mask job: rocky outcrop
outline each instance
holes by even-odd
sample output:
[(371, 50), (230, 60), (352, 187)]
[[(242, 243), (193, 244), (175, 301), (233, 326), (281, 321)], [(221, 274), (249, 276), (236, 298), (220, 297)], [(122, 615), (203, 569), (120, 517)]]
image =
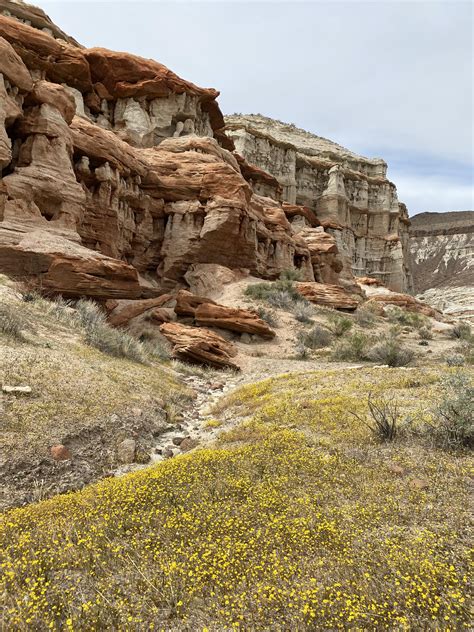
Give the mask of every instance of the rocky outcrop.
[(259, 336), (265, 339), (271, 339), (275, 337), (275, 333), (267, 323), (260, 318), (253, 311), (208, 303), (201, 303), (195, 311), (195, 319), (198, 325), (215, 327), (241, 333), (245, 333)]
[(410, 232), (410, 248), (415, 290), (418, 296), (449, 316), (474, 320), (474, 211), (431, 213), (422, 213), (413, 217)]
[(339, 310), (354, 311), (362, 300), (358, 297), (343, 287), (336, 285), (324, 284), (313, 282), (298, 282), (295, 287), (301, 295), (307, 300), (315, 304), (328, 307)]
[[(159, 323), (172, 317), (156, 306), (134, 316), (130, 315), (164, 293), (186, 287), (205, 295), (242, 274), (276, 280), (284, 269), (298, 268), (302, 281), (334, 287), (362, 272), (383, 279), (391, 288), (408, 284), (404, 261), (404, 227), (407, 222), (393, 185), (385, 179), (385, 163), (361, 158), (334, 144), (279, 124), (268, 132), (268, 118), (249, 126), (247, 120), (230, 120), (226, 136), (225, 122), (217, 102), (218, 92), (184, 80), (158, 62), (101, 48), (86, 49), (56, 27), (42, 11), (17, 0), (0, 1), (0, 271), (23, 279), (49, 293), (60, 293), (70, 297), (89, 296), (105, 301), (140, 300), (136, 307), (122, 303), (109, 318), (118, 325), (139, 319), (145, 313)], [(255, 316), (234, 315), (216, 320), (252, 323)]]
[(207, 329), (194, 327), (176, 323), (165, 323), (160, 326), (160, 331), (173, 345), (172, 355), (174, 358), (221, 368), (230, 368), (236, 370), (240, 369), (231, 359), (237, 355), (234, 345), (217, 334)]
[(218, 92), (186, 82), (158, 62), (102, 49), (85, 49), (58, 31), (41, 25), (44, 18), (31, 7), (32, 19), (27, 20), (28, 5), (21, 3), (21, 17), (13, 1), (11, 15), (0, 15), (0, 168), (0, 270), (24, 278), (48, 291), (110, 299), (152, 298), (167, 289), (187, 285), (186, 277), (200, 264), (244, 270), (262, 278), (277, 278), (283, 269), (297, 266), (306, 280), (315, 279), (309, 247), (292, 228), (279, 201), (254, 193), (248, 181), (257, 178), (274, 186), (275, 179), (231, 154), (232, 144), (223, 132), (224, 121), (216, 100)]
[[(359, 276), (372, 276), (381, 280), (386, 286), (398, 291), (412, 289), (408, 255), (408, 215), (405, 206), (398, 201), (395, 185), (386, 178), (387, 164), (382, 160), (361, 157), (335, 143), (286, 124), (258, 115), (235, 115), (226, 117), (226, 132), (233, 140), (237, 152), (249, 162), (268, 172), (277, 179), (282, 187), (282, 199), (290, 203), (308, 207), (325, 231), (334, 236), (343, 266), (344, 277)], [(268, 191), (258, 180), (253, 184), (257, 192)]]

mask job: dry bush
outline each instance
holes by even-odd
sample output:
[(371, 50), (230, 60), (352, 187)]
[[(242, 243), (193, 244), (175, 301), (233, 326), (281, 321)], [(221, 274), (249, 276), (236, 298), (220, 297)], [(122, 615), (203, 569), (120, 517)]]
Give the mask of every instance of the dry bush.
[(376, 321), (376, 314), (373, 307), (368, 304), (360, 307), (353, 313), (354, 322), (358, 325), (363, 328), (371, 328), (375, 325)]
[(432, 421), (428, 423), (428, 431), (439, 445), (447, 449), (474, 448), (474, 387), (468, 375), (459, 371), (454, 374), (446, 377), (441, 381), (442, 391), (442, 397), (433, 411)]
[(20, 342), (24, 342), (25, 340), (24, 330), (29, 328), (27, 320), (22, 309), (21, 303), (17, 304), (5, 303), (0, 303), (0, 332)]
[(328, 326), (331, 331), (335, 336), (340, 337), (346, 333), (352, 328), (353, 324), (350, 318), (346, 317), (337, 314), (333, 314), (329, 321)]
[(419, 329), (418, 334), (419, 338), (423, 341), (428, 341), (433, 339), (433, 334), (431, 328), (427, 326), (424, 326)]
[(311, 323), (314, 315), (314, 309), (312, 305), (308, 302), (303, 301), (299, 301), (294, 304), (292, 311), (293, 315), (295, 316), (296, 320), (302, 323)]
[(301, 332), (298, 335), (298, 342), (304, 346), (313, 349), (317, 349), (329, 346), (332, 342), (332, 338), (330, 332), (326, 329), (318, 325), (316, 325), (307, 331)]
[(368, 359), (368, 350), (372, 340), (366, 335), (360, 332), (355, 332), (338, 342), (333, 351), (332, 358), (337, 361), (359, 361)]
[(369, 392), (367, 402), (368, 410), (370, 417), (369, 421), (357, 413), (351, 413), (369, 428), (376, 439), (382, 442), (389, 442), (394, 440), (398, 434), (400, 422), (400, 414), (398, 406), (394, 400), (382, 397), (376, 398)]
[(413, 359), (415, 355), (413, 351), (404, 347), (403, 346), (397, 336), (391, 334), (387, 339), (383, 340), (371, 348), (367, 355), (368, 359), (378, 363), (385, 364), (391, 367), (398, 367), (407, 366)]
[(273, 310), (269, 310), (261, 306), (259, 306), (256, 311), (257, 315), (263, 320), (271, 327), (277, 327), (279, 323), (277, 315)]
[(466, 340), (470, 340), (471, 336), (471, 327), (468, 323), (464, 322), (457, 322), (453, 327), (450, 332), (451, 337), (455, 339)]

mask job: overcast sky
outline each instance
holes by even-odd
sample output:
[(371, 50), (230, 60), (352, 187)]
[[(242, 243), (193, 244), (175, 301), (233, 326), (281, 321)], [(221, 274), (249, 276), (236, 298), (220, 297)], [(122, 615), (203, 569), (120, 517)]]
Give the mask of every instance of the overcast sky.
[(473, 44), (472, 3), (447, 0), (441, 2), (397, 1), (330, 1), (202, 2), (35, 0), (59, 26), (87, 47), (101, 46), (156, 59), (189, 81), (222, 91), (219, 100), (223, 113), (261, 113), (296, 125), (337, 142), (365, 156), (385, 158), (389, 165), (389, 178), (396, 183), (401, 200), (406, 202), (412, 215), (425, 210), (440, 211), (473, 209)]

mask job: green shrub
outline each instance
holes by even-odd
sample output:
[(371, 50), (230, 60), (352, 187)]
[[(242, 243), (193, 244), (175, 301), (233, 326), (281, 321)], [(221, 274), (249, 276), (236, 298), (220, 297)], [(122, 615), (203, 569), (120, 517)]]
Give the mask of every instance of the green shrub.
[(352, 328), (353, 324), (351, 320), (347, 317), (342, 316), (338, 315), (333, 315), (330, 319), (328, 326), (331, 331), (335, 336), (340, 337), (346, 333)]
[(292, 309), (297, 302), (305, 302), (306, 300), (298, 292), (292, 280), (285, 279), (281, 279), (271, 283), (264, 282), (247, 286), (244, 292), (245, 295), (257, 300), (264, 300), (274, 307), (282, 309)]
[(389, 322), (395, 323), (404, 326), (418, 329), (426, 325), (428, 321), (426, 317), (420, 314), (408, 311), (397, 306), (389, 306), (388, 313), (387, 315)]
[(326, 329), (318, 325), (316, 325), (309, 330), (298, 334), (298, 339), (299, 343), (311, 349), (317, 349), (329, 346), (331, 344), (332, 338), (330, 332)]
[(387, 339), (383, 340), (370, 349), (367, 356), (370, 360), (393, 367), (407, 366), (414, 359), (414, 352), (411, 350), (403, 347), (397, 336), (390, 335)]
[(473, 449), (474, 445), (474, 387), (469, 376), (459, 371), (445, 378), (442, 382), (442, 397), (432, 413), (432, 421), (428, 424), (428, 428), (438, 444), (445, 448), (455, 449), (465, 447)]
[(288, 268), (290, 269), (283, 270), (280, 275), (280, 280), (285, 281), (301, 281), (302, 278), (302, 274), (301, 270), (294, 268)]
[(366, 360), (371, 338), (360, 332), (355, 332), (338, 342), (333, 351), (332, 356), (334, 360), (349, 361), (355, 361)]

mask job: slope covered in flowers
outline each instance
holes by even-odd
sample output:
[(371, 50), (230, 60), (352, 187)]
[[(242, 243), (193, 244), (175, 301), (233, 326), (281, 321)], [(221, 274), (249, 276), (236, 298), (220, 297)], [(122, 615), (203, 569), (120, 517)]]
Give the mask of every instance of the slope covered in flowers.
[(413, 435), (392, 445), (376, 444), (366, 427), (349, 411), (363, 411), (368, 391), (380, 389), (398, 398), (415, 425), (423, 420), (439, 387), (440, 370), (365, 369), (284, 376), (242, 388), (224, 401), (216, 413), (230, 429), (222, 433), (218, 444), (118, 479), (107, 480), (76, 493), (6, 513), (0, 521), (0, 539), (4, 545), (1, 564), (6, 629), (136, 630), (309, 629), (467, 629), (469, 622), (467, 599), (469, 523), (467, 475), (473, 459), (466, 453), (451, 454), (440, 450)]

